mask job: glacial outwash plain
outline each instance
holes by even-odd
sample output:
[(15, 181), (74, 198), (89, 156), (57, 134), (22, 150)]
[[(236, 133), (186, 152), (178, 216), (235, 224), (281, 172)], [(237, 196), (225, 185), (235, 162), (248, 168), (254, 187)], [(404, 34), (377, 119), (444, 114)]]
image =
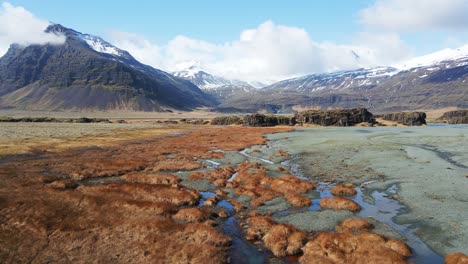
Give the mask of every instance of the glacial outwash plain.
[[(0, 261), (6, 263), (80, 262), (88, 258), (98, 262), (129, 263), (346, 263), (439, 263), (452, 259), (458, 260), (468, 253), (468, 196), (466, 189), (468, 178), (468, 126), (430, 123), (424, 126), (360, 126), (345, 127), (293, 126), (253, 127), (242, 125), (210, 125), (211, 115), (201, 114), (177, 119), (171, 115), (153, 119), (127, 118), (105, 119), (95, 123), (63, 123), (5, 122), (0, 125), (1, 146), (0, 153)], [(249, 120), (256, 121), (259, 115), (252, 115)]]

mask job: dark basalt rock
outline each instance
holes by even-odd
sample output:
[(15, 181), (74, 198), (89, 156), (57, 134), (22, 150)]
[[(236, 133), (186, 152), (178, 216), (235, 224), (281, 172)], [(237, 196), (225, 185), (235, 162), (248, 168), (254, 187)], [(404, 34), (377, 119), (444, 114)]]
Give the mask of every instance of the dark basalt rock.
[(450, 111), (445, 113), (440, 117), (437, 119), (440, 121), (442, 121), (449, 124), (468, 124), (468, 110), (456, 110), (454, 111)]
[(245, 126), (258, 127), (272, 126), (283, 125), (292, 126), (296, 124), (296, 120), (295, 117), (281, 116), (258, 114), (248, 115), (243, 118), (243, 123)]
[(300, 124), (314, 124), (324, 126), (352, 126), (361, 123), (366, 122), (370, 124), (374, 124), (375, 120), (373, 114), (369, 112), (366, 108), (356, 108), (352, 109), (341, 109), (325, 111), (317, 110), (310, 110), (297, 113), (295, 116), (296, 121)]
[(219, 116), (221, 117), (216, 117), (211, 121), (211, 125), (238, 125), (242, 124), (242, 118), (238, 116)]
[(426, 125), (426, 113), (422, 112), (400, 112), (396, 113), (389, 113), (381, 115), (381, 116), (384, 120), (393, 121), (406, 125), (411, 126), (415, 126)]

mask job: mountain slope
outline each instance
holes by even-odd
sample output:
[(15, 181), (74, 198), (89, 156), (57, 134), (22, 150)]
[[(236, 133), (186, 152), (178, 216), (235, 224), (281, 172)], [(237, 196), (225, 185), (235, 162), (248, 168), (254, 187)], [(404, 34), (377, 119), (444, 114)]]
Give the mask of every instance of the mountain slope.
[(191, 66), (183, 70), (172, 73), (173, 75), (187, 80), (191, 82), (199, 87), (205, 92), (211, 95), (215, 98), (220, 102), (222, 102), (229, 98), (236, 96), (246, 96), (254, 92), (258, 88), (265, 86), (265, 85), (259, 82), (250, 82), (238, 80), (232, 80), (217, 76), (208, 73), (204, 70), (197, 66)]
[(56, 24), (48, 27), (46, 31), (53, 34), (65, 34), (66, 42), (62, 45), (32, 45), (25, 47), (12, 44), (9, 50), (0, 60), (0, 107), (9, 107), (26, 109), (45, 110), (78, 109), (159, 111), (169, 108), (188, 110), (205, 106), (212, 106), (215, 101), (211, 96), (207, 95), (196, 86), (187, 81), (138, 62), (127, 52), (111, 45), (98, 37), (80, 33)]
[(264, 110), (269, 111), (291, 111), (292, 107), (298, 106), (312, 108), (342, 108), (366, 107), (375, 112), (383, 112), (422, 109), (433, 109), (452, 106), (462, 108), (468, 108), (468, 45), (454, 50), (445, 50), (410, 60), (403, 64), (390, 67), (382, 67), (342, 72), (317, 74), (280, 81), (262, 89), (253, 95), (232, 97), (222, 103), (219, 108), (236, 109), (248, 111)]

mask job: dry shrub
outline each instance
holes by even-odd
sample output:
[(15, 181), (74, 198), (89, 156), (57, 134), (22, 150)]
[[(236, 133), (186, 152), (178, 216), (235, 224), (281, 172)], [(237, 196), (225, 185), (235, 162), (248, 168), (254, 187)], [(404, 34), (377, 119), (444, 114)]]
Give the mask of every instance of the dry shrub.
[(225, 187), (227, 182), (225, 179), (218, 179), (212, 182), (214, 186), (219, 187)]
[(295, 194), (292, 195), (286, 195), (285, 197), (290, 204), (295, 207), (307, 207), (313, 204), (310, 198)]
[(193, 160), (181, 159), (169, 159), (160, 161), (153, 167), (153, 171), (179, 171), (183, 170), (188, 171), (198, 169), (203, 167), (203, 164), (200, 163)]
[(283, 257), (289, 255), (299, 254), (306, 241), (306, 234), (297, 230), (294, 226), (286, 224), (278, 224), (269, 217), (261, 216), (255, 216), (247, 219), (247, 225), (246, 238), (249, 240), (262, 240), (267, 248), (272, 251), (273, 254), (278, 257)]
[[(267, 140), (262, 134), (274, 132), (287, 132), (290, 128), (253, 128), (232, 127), (227, 128), (208, 128), (184, 131), (184, 136), (154, 136), (143, 142), (123, 141), (112, 146), (70, 149), (59, 152), (44, 153), (39, 158), (31, 157), (15, 159), (0, 163), (0, 184), (8, 191), (0, 192), (0, 204), (3, 211), (0, 215), (1, 229), (0, 263), (40, 263), (61, 262), (65, 259), (72, 262), (127, 263), (227, 263), (229, 239), (209, 225), (211, 221), (207, 220), (203, 223), (178, 223), (171, 218), (184, 206), (195, 206), (201, 197), (196, 190), (173, 187), (171, 178), (156, 179), (152, 176), (130, 176), (131, 172), (157, 170), (191, 170), (202, 166), (197, 160), (218, 158), (223, 155), (213, 149), (222, 149), (227, 151), (241, 150), (253, 145), (264, 144)], [(41, 180), (40, 176), (44, 172), (80, 180), (95, 177), (124, 176), (131, 183), (94, 186), (85, 186), (59, 191), (43, 186), (60, 178)], [(237, 211), (242, 210), (243, 206), (235, 200), (230, 200)]]
[(304, 254), (299, 260), (300, 263), (406, 263), (406, 259), (411, 255), (409, 248), (403, 242), (386, 238), (380, 235), (368, 233), (357, 234), (349, 233), (325, 233), (319, 233), (316, 238), (309, 241), (302, 249)]
[(361, 209), (360, 205), (358, 204), (354, 201), (350, 199), (342, 197), (336, 196), (338, 197), (326, 197), (322, 199), (321, 200), (319, 204), (322, 208), (324, 208), (336, 210), (348, 210), (354, 212), (360, 211)]
[(199, 243), (200, 245), (207, 244), (215, 246), (229, 246), (230, 242), (231, 242), (229, 238), (221, 234), (214, 228), (208, 225), (198, 224), (193, 224), (191, 225), (186, 225), (185, 232), (189, 234), (187, 235), (188, 239), (194, 243)]
[(274, 154), (276, 155), (274, 156), (279, 157), (288, 156), (289, 154), (289, 153), (283, 150), (280, 150)]
[(310, 205), (311, 203), (310, 199), (303, 197), (299, 195), (317, 187), (313, 183), (299, 179), (291, 175), (278, 178), (271, 178), (266, 173), (266, 169), (262, 167), (257, 163), (250, 163), (246, 161), (238, 165), (237, 170), (237, 177), (233, 180), (234, 185), (225, 186), (235, 188), (235, 193), (238, 195), (246, 195), (252, 197), (250, 204), (252, 206), (261, 206), (265, 202), (281, 196), (285, 197), (294, 206), (300, 207)]
[(195, 222), (202, 222), (208, 219), (209, 217), (209, 212), (196, 207), (193, 207), (189, 208), (183, 208), (181, 209), (174, 215), (171, 217), (175, 220), (186, 222), (194, 223)]
[(272, 218), (264, 216), (256, 216), (248, 219), (247, 222), (248, 228), (246, 234), (246, 238), (249, 240), (255, 240), (263, 238), (263, 237), (276, 223)]
[(215, 192), (215, 193), (218, 197), (222, 197), (227, 195), (229, 193), (223, 189), (217, 189)]
[(341, 225), (336, 227), (337, 232), (357, 231), (364, 231), (369, 230), (373, 228), (373, 224), (369, 223), (367, 219), (361, 218), (348, 218), (343, 221)]
[(47, 187), (55, 189), (66, 189), (75, 188), (78, 186), (76, 181), (74, 180), (69, 180), (65, 179), (67, 180), (56, 180), (46, 184)]
[(235, 169), (232, 167), (219, 167), (221, 168), (216, 168), (209, 172), (194, 172), (190, 173), (189, 178), (189, 180), (196, 180), (207, 179), (211, 181), (222, 180), (227, 180), (235, 173)]
[(451, 253), (445, 257), (445, 263), (448, 264), (468, 264), (468, 256), (462, 253)]
[(288, 170), (283, 167), (279, 166), (281, 167), (278, 167), (278, 171), (282, 172), (283, 174), (287, 174), (290, 172)]
[(308, 181), (302, 180), (296, 177), (290, 175), (288, 176), (283, 176), (279, 178), (275, 178), (271, 180), (271, 188), (276, 191), (285, 194), (289, 194), (293, 193), (298, 194), (305, 193), (308, 191), (316, 188), (316, 185)]
[(217, 196), (213, 196), (209, 198), (205, 200), (206, 201), (202, 204), (205, 206), (211, 207), (216, 205), (217, 204), (219, 200)]
[(163, 185), (135, 184), (131, 184), (113, 184), (94, 186), (79, 186), (76, 190), (84, 194), (84, 195), (108, 200), (117, 199), (130, 201), (135, 200), (139, 201), (158, 202), (168, 202), (178, 206), (195, 205), (201, 197), (196, 191), (189, 191), (185, 189), (170, 187)]
[(229, 198), (225, 200), (232, 204), (233, 207), (236, 212), (239, 212), (244, 209), (244, 206), (238, 201), (235, 199)]
[(295, 231), (297, 232), (292, 233), (288, 238), (288, 246), (286, 251), (288, 255), (294, 255), (298, 254), (302, 252), (302, 248), (305, 244), (307, 241), (307, 235), (303, 232)]
[(338, 185), (334, 187), (333, 187), (331, 191), (332, 194), (334, 195), (347, 196), (356, 195), (357, 193), (353, 186), (345, 185)]
[(181, 180), (180, 178), (174, 175), (162, 174), (155, 174), (143, 172), (132, 172), (124, 175), (120, 177), (128, 182), (138, 183), (155, 184), (167, 185), (175, 187), (177, 187)]

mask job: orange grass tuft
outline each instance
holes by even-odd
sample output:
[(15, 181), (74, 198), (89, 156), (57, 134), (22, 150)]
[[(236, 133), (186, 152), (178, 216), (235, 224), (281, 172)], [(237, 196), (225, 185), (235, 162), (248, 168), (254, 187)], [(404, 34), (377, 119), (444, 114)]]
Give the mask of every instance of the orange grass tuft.
[(334, 195), (347, 196), (356, 195), (357, 193), (357, 192), (351, 184), (351, 186), (347, 185), (338, 185), (334, 187), (333, 187), (331, 191), (332, 194)]
[(462, 253), (451, 253), (445, 257), (445, 264), (468, 264), (468, 256)]
[(325, 233), (319, 233), (316, 238), (309, 241), (302, 249), (304, 254), (299, 260), (300, 263), (406, 263), (406, 259), (411, 255), (409, 248), (403, 242), (386, 238), (380, 235), (368, 233), (357, 234), (349, 233)]
[(335, 197), (326, 197), (322, 199), (321, 200), (319, 204), (322, 208), (324, 208), (336, 210), (348, 210), (353, 212), (357, 212), (361, 210), (361, 206), (352, 200), (347, 198), (337, 196)]

